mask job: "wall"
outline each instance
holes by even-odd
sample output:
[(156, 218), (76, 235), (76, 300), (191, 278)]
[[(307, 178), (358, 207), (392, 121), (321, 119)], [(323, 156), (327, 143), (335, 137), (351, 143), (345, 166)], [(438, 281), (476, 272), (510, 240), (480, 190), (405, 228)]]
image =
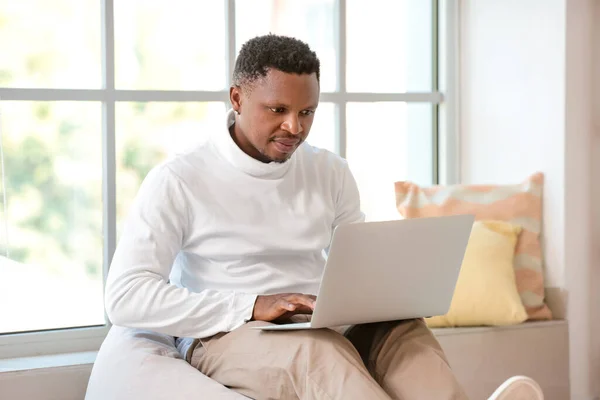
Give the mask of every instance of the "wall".
[(592, 55), (593, 7), (594, 0), (568, 0), (566, 4), (566, 68), (565, 85), (566, 89), (565, 126), (565, 177), (564, 200), (565, 220), (564, 230), (565, 240), (564, 245), (565, 257), (564, 261), (565, 281), (569, 299), (567, 310), (570, 327), (570, 349), (571, 353), (570, 368), (573, 399), (585, 399), (598, 394), (598, 377), (600, 371), (596, 370), (593, 360), (592, 328), (597, 315), (592, 314), (591, 288), (592, 268), (592, 246), (591, 236), (594, 223), (592, 217), (592, 108), (592, 67), (593, 59)]
[[(529, 174), (540, 170), (545, 173), (546, 180), (544, 204), (547, 215), (552, 215), (545, 222), (544, 235), (549, 243), (562, 243), (564, 239), (561, 230), (555, 228), (564, 225), (562, 190), (564, 186), (564, 76), (565, 72), (564, 59), (564, 0), (537, 0), (479, 1), (462, 1), (460, 114), (461, 180), (466, 183), (511, 183), (523, 181)], [(547, 250), (546, 264), (549, 287), (564, 285), (562, 246), (549, 246)]]
[[(600, 206), (600, 162), (600, 1), (595, 1), (595, 7), (593, 51), (594, 58), (592, 71), (594, 84), (592, 116), (593, 129), (592, 142), (592, 182), (591, 186), (592, 190), (592, 221), (596, 222), (592, 225), (592, 277), (591, 281), (592, 305), (590, 312), (596, 316), (600, 315)], [(600, 371), (600, 339), (595, 339), (592, 347), (593, 367), (592, 371), (596, 372)], [(591, 338), (600, 338), (600, 318), (595, 318), (592, 330)], [(600, 376), (597, 375), (591, 379), (596, 382), (596, 393), (600, 392)]]
[[(600, 198), (597, 188), (591, 189), (594, 177), (600, 178), (600, 174), (592, 173), (597, 164), (592, 165), (592, 137), (598, 149), (598, 135), (592, 135), (593, 62), (592, 49), (598, 47), (600, 41), (593, 42), (594, 17), (599, 25), (600, 19), (593, 9), (598, 7), (598, 0), (462, 0), (461, 5), (460, 110), (460, 141), (461, 181), (468, 183), (516, 183), (537, 170), (545, 173), (543, 238), (547, 286), (563, 288), (567, 293), (567, 315), (570, 327), (570, 350), (571, 390), (573, 399), (589, 399), (599, 394), (597, 383), (600, 374), (597, 344), (592, 339), (600, 318), (591, 296), (591, 283), (596, 274), (598, 253), (592, 246), (591, 235), (593, 229), (598, 229), (598, 216), (592, 206), (595, 198)], [(596, 94), (600, 93), (596, 75)]]

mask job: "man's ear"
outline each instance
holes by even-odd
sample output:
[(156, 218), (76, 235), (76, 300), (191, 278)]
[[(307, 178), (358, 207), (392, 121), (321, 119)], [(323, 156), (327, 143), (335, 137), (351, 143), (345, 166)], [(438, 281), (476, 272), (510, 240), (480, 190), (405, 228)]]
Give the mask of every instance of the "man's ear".
[(239, 114), (241, 112), (241, 108), (242, 90), (239, 86), (231, 86), (230, 89), (230, 101), (235, 112)]

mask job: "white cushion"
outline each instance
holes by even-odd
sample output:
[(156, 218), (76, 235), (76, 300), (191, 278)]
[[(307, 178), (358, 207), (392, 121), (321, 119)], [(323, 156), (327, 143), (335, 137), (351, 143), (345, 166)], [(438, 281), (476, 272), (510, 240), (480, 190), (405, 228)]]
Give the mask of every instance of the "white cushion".
[(230, 390), (202, 374), (182, 359), (175, 346), (173, 337), (152, 332), (113, 326), (102, 345), (93, 368), (86, 394), (85, 400), (146, 400), (207, 399), (240, 400), (247, 398)]

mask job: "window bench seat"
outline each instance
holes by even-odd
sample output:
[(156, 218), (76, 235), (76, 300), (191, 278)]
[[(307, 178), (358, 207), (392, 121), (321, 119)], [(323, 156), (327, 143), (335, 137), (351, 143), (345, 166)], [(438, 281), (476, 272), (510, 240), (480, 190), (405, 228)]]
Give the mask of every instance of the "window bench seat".
[(460, 381), (464, 386), (471, 399), (485, 399), (506, 379), (515, 375), (526, 375), (536, 380), (544, 391), (545, 399), (550, 400), (569, 399), (569, 349), (568, 322), (564, 320), (552, 320), (554, 321), (528, 322), (513, 326), (499, 327), (440, 328), (433, 331), (445, 351), (451, 366)]

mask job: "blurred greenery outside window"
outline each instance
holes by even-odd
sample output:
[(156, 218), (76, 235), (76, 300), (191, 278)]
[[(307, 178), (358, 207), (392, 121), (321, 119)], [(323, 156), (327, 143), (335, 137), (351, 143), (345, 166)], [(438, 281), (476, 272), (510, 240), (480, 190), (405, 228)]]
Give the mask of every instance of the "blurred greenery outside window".
[[(368, 6), (359, 0), (218, 0), (191, 2), (186, 0), (107, 1), (89, 0), (0, 0), (0, 124), (3, 161), (0, 215), (0, 304), (12, 304), (0, 310), (0, 334), (106, 325), (103, 307), (103, 276), (129, 208), (143, 179), (152, 167), (203, 142), (211, 131), (223, 128), (224, 114), (228, 107), (228, 77), (237, 51), (248, 38), (270, 32), (295, 36), (309, 43), (322, 60), (321, 101), (308, 142), (347, 157), (358, 182), (363, 206), (370, 220), (394, 218), (393, 181), (402, 179), (433, 180), (435, 126), (433, 116), (439, 100), (434, 76), (433, 35), (435, 0), (372, 0)], [(104, 4), (114, 4), (114, 25), (102, 18)], [(115, 34), (108, 54), (103, 51), (103, 29)], [(102, 195), (107, 185), (114, 195), (106, 205)], [(424, 94), (417, 103), (405, 94), (412, 92)], [(105, 160), (114, 160), (110, 173), (103, 169)], [(344, 24), (340, 24), (339, 9), (346, 9)], [(235, 8), (235, 19), (226, 10), (231, 2)], [(345, 26), (345, 37), (340, 41), (340, 27)], [(107, 87), (104, 82), (114, 82), (114, 87)]]

